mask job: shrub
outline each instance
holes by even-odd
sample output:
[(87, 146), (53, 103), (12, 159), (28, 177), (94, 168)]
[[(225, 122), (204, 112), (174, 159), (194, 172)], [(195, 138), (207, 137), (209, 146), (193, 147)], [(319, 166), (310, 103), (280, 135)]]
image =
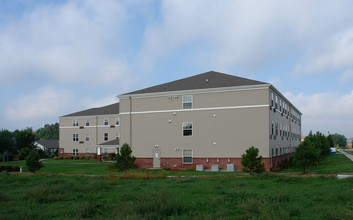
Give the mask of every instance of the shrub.
[(109, 160), (114, 161), (116, 160), (116, 156), (115, 153), (109, 153), (108, 156)]
[(79, 156), (75, 156), (74, 159), (77, 160), (81, 158)]
[(271, 169), (273, 170), (271, 171), (276, 172), (280, 172), (282, 170), (281, 167), (277, 166)]
[(92, 159), (88, 156), (85, 157), (86, 160), (89, 160)]
[(126, 142), (121, 148), (120, 153), (117, 157), (116, 161), (118, 169), (121, 171), (125, 171), (132, 168), (136, 168), (135, 162), (136, 158), (133, 156), (131, 156), (132, 151), (130, 147)]
[(70, 160), (74, 159), (74, 156), (69, 156), (69, 158)]
[(259, 156), (258, 158), (259, 149), (252, 146), (248, 149), (247, 149), (245, 154), (242, 155), (242, 159), (241, 163), (244, 167), (243, 170), (250, 173), (250, 176), (254, 170), (256, 173), (260, 173), (264, 171), (264, 165), (262, 162), (261, 164), (262, 156)]
[(83, 156), (81, 156), (80, 159), (83, 160), (86, 158)]
[(38, 152), (33, 152), (35, 151), (31, 152), (28, 156), (26, 160), (26, 164), (28, 168), (28, 170), (34, 173), (42, 167), (43, 167), (42, 163), (39, 161), (40, 157)]
[(195, 168), (187, 168), (186, 171), (195, 171)]
[(59, 160), (63, 160), (65, 158), (63, 156), (59, 156), (58, 158)]
[(56, 156), (55, 155), (54, 160), (57, 160), (60, 159)]
[(20, 171), (20, 167), (18, 166), (0, 166), (0, 171), (3, 172), (1, 171), (12, 172), (18, 172)]
[(70, 158), (71, 157), (67, 156), (63, 158), (66, 160), (69, 160)]

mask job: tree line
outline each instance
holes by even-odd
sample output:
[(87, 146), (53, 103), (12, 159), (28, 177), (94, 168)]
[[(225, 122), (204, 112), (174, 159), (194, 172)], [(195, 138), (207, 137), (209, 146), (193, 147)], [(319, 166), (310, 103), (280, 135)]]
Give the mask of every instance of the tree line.
[(307, 168), (313, 165), (320, 163), (323, 158), (331, 153), (331, 147), (346, 148), (347, 144), (347, 140), (344, 135), (336, 134), (331, 135), (330, 133), (327, 137), (320, 132), (316, 132), (316, 135), (311, 132), (304, 140), (296, 149), (293, 156), (293, 162), (297, 165), (303, 168), (303, 173), (307, 173)]
[(38, 140), (59, 140), (59, 122), (54, 124), (47, 124), (43, 127), (35, 131), (31, 128), (27, 128), (22, 130), (16, 130), (12, 132), (6, 129), (0, 130), (0, 160), (12, 160), (17, 159), (22, 160), (26, 158), (32, 151), (37, 151), (42, 158), (47, 156), (47, 152), (39, 150), (35, 148), (34, 142)]

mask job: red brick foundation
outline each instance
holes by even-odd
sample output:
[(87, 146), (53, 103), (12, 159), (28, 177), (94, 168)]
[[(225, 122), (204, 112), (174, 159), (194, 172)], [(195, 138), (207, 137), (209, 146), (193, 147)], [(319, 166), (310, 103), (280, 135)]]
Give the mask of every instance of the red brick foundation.
[[(69, 153), (64, 151), (64, 148), (59, 148), (58, 151), (58, 156), (63, 157), (73, 156), (72, 152)], [(90, 159), (94, 159), (96, 154), (94, 153), (89, 153), (89, 155)], [(76, 156), (82, 157), (86, 157), (86, 153), (78, 153), (78, 155)], [(64, 153), (61, 153), (62, 152)]]
[(136, 158), (135, 165), (136, 163), (137, 168), (144, 169), (149, 168), (153, 168), (153, 158)]
[[(212, 165), (219, 165), (220, 170), (227, 170), (227, 164), (235, 164), (235, 168), (237, 171), (241, 171), (243, 167), (241, 164), (241, 158), (205, 158), (193, 158), (193, 163), (191, 164), (183, 164), (182, 162), (182, 158), (161, 158), (160, 161), (160, 168), (181, 169), (193, 168), (194, 170), (196, 167), (196, 165), (204, 165), (204, 169), (209, 170), (211, 169)], [(135, 162), (137, 168), (144, 169), (149, 168), (153, 168), (153, 158), (137, 158)], [(261, 162), (265, 164), (265, 167), (266, 171), (269, 171), (271, 167), (271, 162), (270, 158), (263, 158)]]
[(281, 164), (285, 159), (290, 160), (291, 156), (292, 158), (292, 153), (288, 153), (283, 155), (272, 157), (272, 168)]

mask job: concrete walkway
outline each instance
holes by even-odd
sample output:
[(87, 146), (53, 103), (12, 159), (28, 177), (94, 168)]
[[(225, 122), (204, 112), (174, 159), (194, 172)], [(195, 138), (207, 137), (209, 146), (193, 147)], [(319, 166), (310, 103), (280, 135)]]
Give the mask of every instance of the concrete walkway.
[(345, 152), (341, 150), (338, 150), (339, 152), (343, 154), (351, 160), (353, 161), (353, 155)]

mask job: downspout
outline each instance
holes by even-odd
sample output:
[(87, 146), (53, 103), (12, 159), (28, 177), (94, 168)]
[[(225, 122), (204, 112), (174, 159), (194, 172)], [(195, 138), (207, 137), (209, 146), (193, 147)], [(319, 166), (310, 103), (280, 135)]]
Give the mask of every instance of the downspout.
[(96, 134), (96, 149), (97, 153), (96, 151), (98, 157), (98, 116), (96, 116), (96, 128), (95, 126)]
[(129, 119), (130, 121), (130, 146), (132, 149), (132, 99), (130, 95), (129, 98), (130, 103), (129, 101), (130, 106), (129, 111), (130, 115), (129, 113), (130, 117)]

